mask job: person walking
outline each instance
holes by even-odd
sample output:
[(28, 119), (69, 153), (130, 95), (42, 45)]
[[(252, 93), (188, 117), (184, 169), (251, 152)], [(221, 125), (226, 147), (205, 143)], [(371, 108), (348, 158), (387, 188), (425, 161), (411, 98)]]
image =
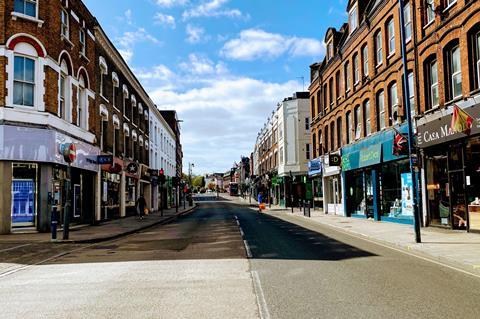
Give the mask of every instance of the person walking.
[(143, 220), (143, 216), (146, 204), (146, 201), (142, 193), (138, 198), (137, 201), (136, 205), (137, 207), (137, 212), (140, 220)]
[(263, 211), (262, 210), (263, 200), (263, 193), (261, 190), (258, 194), (257, 199), (259, 207), (259, 212)]

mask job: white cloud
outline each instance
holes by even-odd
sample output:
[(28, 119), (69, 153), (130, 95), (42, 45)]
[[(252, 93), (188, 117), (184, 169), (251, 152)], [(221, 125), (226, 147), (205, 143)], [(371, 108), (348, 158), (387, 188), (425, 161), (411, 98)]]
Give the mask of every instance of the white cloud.
[(144, 28), (139, 28), (134, 31), (129, 31), (125, 32), (120, 36), (115, 39), (115, 41), (118, 45), (118, 49), (119, 51), (127, 62), (131, 62), (134, 54), (134, 48), (137, 43), (144, 42), (149, 42), (155, 44), (160, 44), (161, 42), (153, 36), (148, 33)]
[(158, 5), (162, 7), (169, 7), (179, 6), (183, 6), (188, 3), (188, 0), (156, 0), (157, 5)]
[[(179, 114), (179, 118), (183, 120), (182, 127), (182, 142), (186, 161), (195, 162), (195, 170), (202, 173), (227, 170), (235, 160), (239, 161), (240, 155), (249, 155), (253, 148), (257, 133), (278, 102), (289, 96), (302, 86), (296, 81), (281, 83), (268, 82), (246, 77), (231, 77), (214, 75), (200, 87), (185, 90), (157, 89), (150, 90), (150, 95), (160, 109), (175, 109)], [(215, 154), (213, 161), (211, 154)]]
[(220, 74), (224, 74), (228, 73), (228, 69), (223, 62), (219, 62), (216, 64), (208, 58), (200, 56), (196, 54), (189, 54), (189, 62), (183, 62), (179, 64), (180, 69), (186, 73), (191, 74), (197, 75)]
[(173, 29), (175, 29), (176, 25), (175, 19), (173, 16), (160, 13), (156, 13), (154, 17), (154, 23), (157, 25), (161, 25), (169, 27)]
[(167, 66), (163, 65), (158, 65), (153, 68), (154, 69), (145, 70), (139, 69), (135, 70), (138, 78), (141, 80), (159, 80), (164, 81), (171, 80), (175, 75)]
[(186, 41), (192, 44), (201, 42), (203, 37), (205, 33), (205, 30), (201, 27), (196, 26), (189, 24), (187, 24), (186, 29), (187, 38)]
[(207, 17), (218, 17), (222, 16), (234, 18), (238, 18), (243, 16), (242, 12), (238, 9), (233, 9), (223, 8), (223, 5), (231, 0), (211, 0), (202, 3), (190, 9), (184, 11), (182, 15), (185, 20), (190, 18)]
[(242, 31), (238, 37), (225, 43), (220, 53), (224, 57), (235, 60), (242, 60), (249, 61), (257, 59), (269, 59), (278, 57), (284, 54), (288, 54), (291, 56), (311, 56), (318, 57), (324, 54), (324, 46), (322, 42), (315, 39), (305, 38), (301, 38), (272, 33), (259, 29), (248, 29)]
[(132, 13), (131, 9), (129, 9), (125, 11), (124, 16), (125, 14), (125, 19), (128, 25), (132, 25), (133, 24)]

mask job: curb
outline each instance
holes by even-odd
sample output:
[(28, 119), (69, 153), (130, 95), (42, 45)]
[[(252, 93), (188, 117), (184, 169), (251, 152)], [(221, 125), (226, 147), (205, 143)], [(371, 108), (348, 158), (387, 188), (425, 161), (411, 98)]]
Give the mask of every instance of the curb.
[(120, 233), (108, 236), (102, 237), (93, 238), (77, 240), (71, 239), (73, 240), (61, 240), (53, 241), (53, 243), (58, 244), (87, 244), (98, 243), (102, 242), (116, 239), (136, 233), (145, 230), (154, 226), (167, 224), (175, 220), (179, 217), (185, 216), (193, 211), (197, 208), (198, 204), (195, 204), (194, 206), (182, 212), (180, 212), (174, 215), (161, 220), (155, 222), (151, 224), (143, 226)]

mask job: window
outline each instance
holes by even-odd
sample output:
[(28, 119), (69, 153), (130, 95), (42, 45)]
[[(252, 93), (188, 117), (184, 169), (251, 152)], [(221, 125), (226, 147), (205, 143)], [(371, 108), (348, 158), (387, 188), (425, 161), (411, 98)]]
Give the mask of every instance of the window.
[(343, 129), (342, 124), (342, 119), (340, 116), (337, 120), (337, 144), (339, 148), (343, 146), (343, 142), (342, 129)]
[(317, 157), (317, 153), (316, 144), (317, 144), (316, 139), (316, 134), (314, 133), (312, 134), (312, 138), (313, 154), (313, 158), (316, 158)]
[(107, 151), (107, 147), (108, 131), (108, 118), (102, 118), (101, 123), (101, 150), (105, 152)]
[(328, 152), (329, 150), (329, 130), (328, 126), (325, 126), (324, 130), (324, 134), (325, 142), (324, 144), (325, 152)]
[(389, 88), (389, 123), (390, 125), (395, 124), (400, 122), (399, 112), (399, 108), (397, 88), (397, 84), (393, 83)]
[(405, 41), (407, 42), (411, 40), (412, 29), (412, 25), (410, 7), (410, 2), (407, 2), (404, 6), (403, 11), (404, 9), (404, 23)]
[(66, 87), (67, 89), (66, 82), (66, 76), (68, 76), (64, 73), (62, 71), (60, 76), (59, 95), (59, 107), (58, 114), (60, 118), (65, 119), (66, 119)]
[(470, 40), (471, 46), (470, 44), (471, 49), (470, 50), (472, 55), (471, 60), (472, 79), (471, 84), (472, 82), (472, 88), (471, 86), (472, 91), (480, 88), (480, 31), (477, 31), (480, 26), (480, 24), (473, 34), (470, 34)]
[(365, 129), (364, 134), (365, 136), (369, 136), (371, 133), (371, 122), (370, 105), (370, 101), (368, 100), (366, 100), (363, 105), (363, 114), (365, 125)]
[(413, 72), (409, 72), (408, 74), (408, 78), (409, 98), (409, 102), (411, 110), (411, 114), (412, 118), (415, 116), (416, 112), (415, 102), (415, 98), (414, 79)]
[(457, 2), (457, 0), (446, 0), (446, 2), (447, 8), (448, 8)]
[(37, 1), (35, 0), (15, 0), (14, 3), (14, 11), (18, 13), (19, 13), (33, 17), (37, 18)]
[(331, 142), (330, 140), (331, 150), (334, 151), (336, 149), (335, 144), (335, 122), (332, 122), (330, 126), (330, 136)]
[(85, 81), (83, 76), (81, 76), (79, 80), (78, 103), (77, 125), (84, 129), (87, 129), (87, 107), (86, 103), (87, 99), (85, 84)]
[(449, 82), (446, 83), (447, 87), (448, 97), (451, 100), (462, 96), (462, 83), (461, 64), (460, 49), (458, 45), (457, 45), (452, 48), (446, 51), (447, 57), (447, 62)]
[(436, 59), (431, 59), (426, 62), (425, 69), (425, 77), (427, 81), (427, 97), (428, 101), (426, 109), (428, 110), (439, 106), (439, 99), (438, 76), (438, 67)]
[(86, 41), (85, 30), (81, 28), (80, 27), (79, 34), (80, 52), (81, 54), (85, 56), (86, 54)]
[(309, 117), (306, 117), (305, 120), (305, 128), (308, 132), (310, 128), (310, 122)]
[(340, 71), (337, 71), (335, 77), (335, 95), (336, 93), (337, 101), (340, 97)]
[(284, 159), (283, 148), (282, 146), (280, 149), (280, 164), (283, 164)]
[(322, 114), (327, 109), (328, 103), (327, 96), (328, 88), (327, 84), (324, 84), (323, 89), (323, 110)]
[(66, 38), (69, 39), (69, 18), (68, 13), (66, 10), (62, 9), (61, 12), (61, 35)]
[(35, 60), (31, 59), (21, 56), (15, 56), (14, 61), (14, 82), (13, 103), (17, 105), (33, 107), (34, 105), (35, 79)]
[(307, 143), (306, 146), (306, 159), (309, 160), (310, 160), (310, 144)]
[(360, 106), (356, 106), (354, 110), (354, 120), (355, 130), (354, 128), (355, 135), (355, 139), (359, 139), (361, 137), (362, 129), (361, 111)]
[(120, 142), (119, 131), (119, 127), (116, 127), (114, 124), (113, 140), (114, 138), (113, 156), (118, 156), (116, 155), (120, 153)]
[(350, 90), (351, 86), (351, 76), (349, 70), (349, 62), (346, 62), (344, 66), (344, 71), (345, 77), (344, 75), (345, 81), (345, 89), (347, 93)]
[(352, 124), (353, 125), (351, 116), (351, 112), (349, 110), (346, 115), (346, 126), (347, 132), (346, 136), (347, 140), (346, 141), (348, 145), (352, 140), (353, 130)]
[(362, 49), (362, 53), (363, 67), (363, 74), (364, 76), (368, 76), (369, 72), (368, 61), (368, 46), (366, 45), (364, 45)]
[(395, 36), (394, 21), (392, 17), (388, 22), (387, 24), (387, 28), (388, 48), (388, 54), (389, 56), (393, 54), (395, 51)]
[(359, 80), (359, 67), (358, 54), (355, 54), (353, 58), (353, 63), (354, 79), (354, 83), (355, 85), (358, 84)]
[(358, 26), (358, 20), (357, 9), (357, 5), (355, 4), (352, 8), (349, 13), (349, 21), (350, 33), (352, 33)]
[(381, 64), (382, 64), (383, 60), (382, 49), (382, 36), (381, 31), (378, 31), (375, 36), (375, 42), (376, 58), (376, 62), (377, 66)]
[(425, 1), (426, 7), (426, 24), (429, 24), (434, 21), (435, 17), (435, 0), (427, 0)]
[(384, 96), (384, 92), (382, 91), (377, 94), (377, 120), (377, 126), (378, 130), (380, 130), (385, 129), (386, 125), (385, 124), (385, 113)]
[(328, 42), (327, 47), (327, 60), (329, 60), (333, 58), (333, 45), (332, 40)]
[(329, 95), (330, 105), (333, 106), (334, 102), (334, 92), (333, 94), (334, 90), (333, 83), (333, 78), (330, 78), (329, 83)]
[(315, 118), (315, 96), (312, 96), (311, 101), (311, 114), (312, 118)]

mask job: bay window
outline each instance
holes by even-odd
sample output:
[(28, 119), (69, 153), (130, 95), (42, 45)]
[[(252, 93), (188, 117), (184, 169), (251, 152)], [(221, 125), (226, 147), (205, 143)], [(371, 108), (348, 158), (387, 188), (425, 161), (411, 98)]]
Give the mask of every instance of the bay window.
[(14, 73), (13, 104), (23, 106), (34, 107), (35, 81), (35, 60), (22, 56), (14, 56)]

